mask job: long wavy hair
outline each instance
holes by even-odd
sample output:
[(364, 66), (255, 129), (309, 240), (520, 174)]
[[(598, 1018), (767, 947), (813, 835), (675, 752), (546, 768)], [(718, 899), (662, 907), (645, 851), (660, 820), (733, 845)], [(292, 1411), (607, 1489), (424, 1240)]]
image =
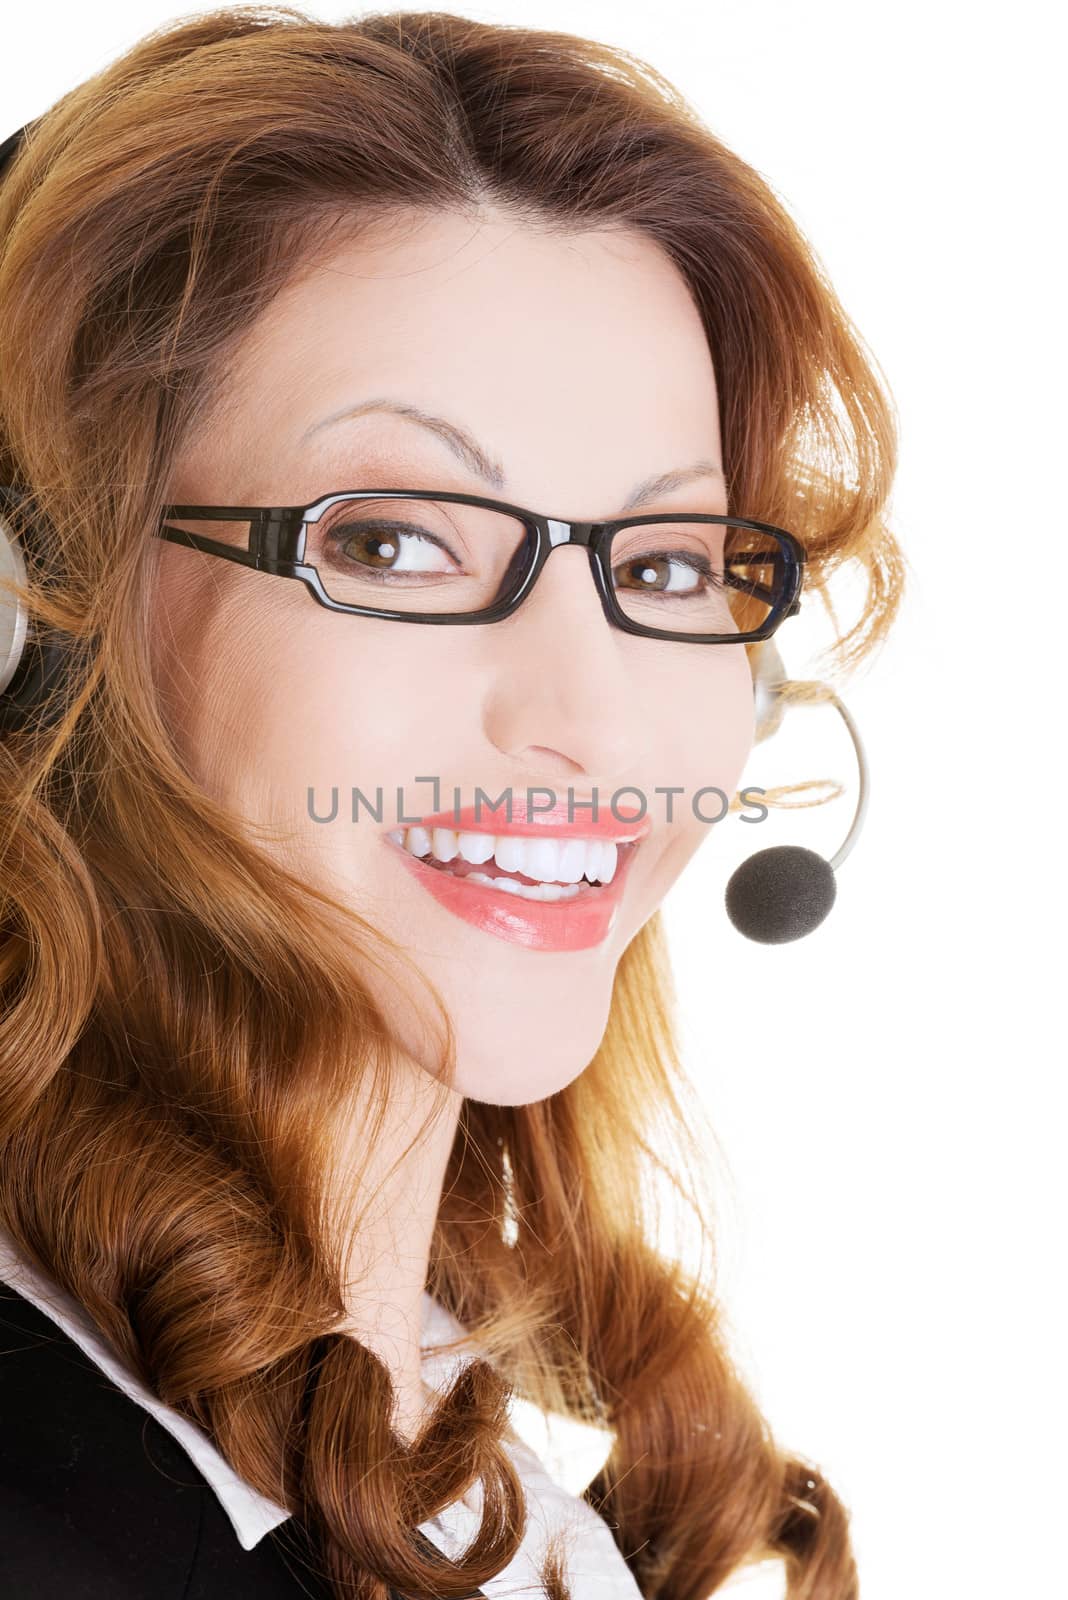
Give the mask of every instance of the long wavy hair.
[[(393, 1433), (389, 1369), (340, 1323), (347, 1233), (328, 1206), (332, 1142), (358, 1079), (384, 1113), (391, 1083), (391, 1037), (367, 971), (412, 960), (357, 913), (284, 870), (185, 770), (155, 693), (149, 623), (155, 532), (174, 463), (224, 384), (229, 356), (319, 237), (327, 244), (385, 208), (498, 205), (565, 230), (624, 225), (659, 242), (693, 291), (716, 365), (730, 509), (792, 529), (807, 546), (811, 590), (844, 563), (867, 585), (851, 628), (837, 630), (843, 668), (882, 640), (901, 598), (904, 559), (886, 520), (898, 439), (891, 397), (809, 245), (763, 178), (723, 145), (651, 65), (601, 42), (436, 12), (380, 12), (335, 24), (283, 6), (215, 10), (159, 28), (39, 116), (0, 187), (0, 475), (28, 488), (27, 514), (49, 529), (48, 562), (30, 569), (32, 615), (70, 640), (59, 711), (0, 742), (0, 1220), (27, 1256), (76, 1297), (117, 1352), (163, 1400), (202, 1426), (242, 1478), (295, 1513), (332, 1593), (380, 1600), (389, 1584), (412, 1596), (457, 1596), (497, 1574), (518, 1549), (526, 1517), (523, 1490), (504, 1445), (510, 1396), (605, 1429), (612, 1448), (584, 1497), (605, 1519), (646, 1600), (705, 1600), (741, 1563), (782, 1556), (791, 1600), (850, 1600), (858, 1591), (846, 1509), (817, 1465), (782, 1450), (732, 1361), (710, 1271), (714, 1140), (681, 1065), (671, 976), (658, 912), (620, 959), (604, 1041), (574, 1083), (532, 1106), (463, 1102), (434, 1232), (426, 1287), (479, 1341), (415, 1441)], [(481, 1481), (484, 1523), (455, 1563), (415, 1542), (413, 1529)], [(703, 1246), (698, 1269), (653, 1240), (665, 1183)], [(454, 1071), (454, 1035), (437, 989), (443, 1085)], [(554, 1546), (540, 1576), (553, 1600), (569, 1595)]]

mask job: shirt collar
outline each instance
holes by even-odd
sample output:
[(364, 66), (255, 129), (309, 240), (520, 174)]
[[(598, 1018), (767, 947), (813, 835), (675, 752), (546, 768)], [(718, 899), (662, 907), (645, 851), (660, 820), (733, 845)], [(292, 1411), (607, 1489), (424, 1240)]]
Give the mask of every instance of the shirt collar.
[[(104, 1341), (80, 1304), (50, 1277), (25, 1258), (6, 1229), (0, 1226), (0, 1281), (4, 1281), (61, 1327), (128, 1397), (152, 1415), (188, 1453), (226, 1511), (243, 1548), (248, 1551), (292, 1513), (248, 1484), (236, 1474), (201, 1427), (157, 1398)], [(472, 1358), (473, 1349), (442, 1357), (435, 1354), (430, 1346), (463, 1336), (464, 1330), (451, 1313), (423, 1291), (424, 1344), (423, 1375), (436, 1389), (452, 1381), (454, 1367)]]

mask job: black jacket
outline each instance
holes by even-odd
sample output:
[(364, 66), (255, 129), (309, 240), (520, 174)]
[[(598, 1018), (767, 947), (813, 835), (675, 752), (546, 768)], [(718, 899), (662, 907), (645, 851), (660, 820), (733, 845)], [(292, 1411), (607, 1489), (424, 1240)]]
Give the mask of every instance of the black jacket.
[(308, 1600), (330, 1600), (330, 1589), (314, 1572), (318, 1566), (305, 1528), (292, 1516), (245, 1551), (213, 1489), (177, 1440), (109, 1378), (61, 1327), (7, 1283), (0, 1281), (0, 1600)]

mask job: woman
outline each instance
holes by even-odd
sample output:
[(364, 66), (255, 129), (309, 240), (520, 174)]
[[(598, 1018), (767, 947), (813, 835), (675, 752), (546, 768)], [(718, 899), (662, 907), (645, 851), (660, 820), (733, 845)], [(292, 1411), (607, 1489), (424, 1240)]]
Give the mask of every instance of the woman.
[[(7, 1238), (3, 1406), (20, 1421), (4, 1485), (7, 1554), (26, 1584), (93, 1571), (100, 1593), (705, 1596), (760, 1556), (783, 1557), (790, 1597), (843, 1600), (857, 1592), (844, 1508), (816, 1468), (781, 1451), (730, 1362), (711, 1286), (652, 1246), (650, 1177), (666, 1169), (708, 1229), (707, 1152), (678, 1066), (658, 905), (707, 834), (695, 791), (734, 793), (753, 740), (753, 634), (788, 615), (803, 560), (810, 586), (847, 560), (868, 577), (864, 611), (840, 642), (843, 662), (857, 659), (886, 631), (900, 597), (901, 555), (883, 520), (895, 459), (891, 403), (805, 242), (760, 177), (716, 140), (653, 69), (599, 43), (432, 13), (390, 13), (332, 26), (290, 7), (206, 14), (153, 34), (40, 117), (0, 185), (0, 467), (27, 562), (35, 621), (67, 646), (47, 697), (2, 740), (4, 904), (0, 1218)], [(509, 1396), (607, 1429), (612, 1449), (582, 1496), (560, 1494), (508, 1427)]]

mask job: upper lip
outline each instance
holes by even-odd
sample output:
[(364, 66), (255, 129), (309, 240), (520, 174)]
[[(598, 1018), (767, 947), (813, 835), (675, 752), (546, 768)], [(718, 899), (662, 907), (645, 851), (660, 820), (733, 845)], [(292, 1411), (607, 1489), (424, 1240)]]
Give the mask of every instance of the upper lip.
[(589, 803), (576, 798), (570, 803), (574, 818), (569, 820), (567, 800), (557, 802), (552, 808), (530, 812), (524, 799), (513, 798), (511, 802), (511, 821), (503, 821), (508, 814), (507, 803), (496, 813), (483, 803), (477, 816), (474, 807), (439, 812), (397, 825), (402, 827), (447, 828), (459, 832), (472, 832), (504, 836), (605, 839), (617, 842), (633, 839), (640, 841), (649, 833), (653, 824), (648, 816), (630, 821), (613, 814), (609, 801), (598, 795), (596, 822)]

